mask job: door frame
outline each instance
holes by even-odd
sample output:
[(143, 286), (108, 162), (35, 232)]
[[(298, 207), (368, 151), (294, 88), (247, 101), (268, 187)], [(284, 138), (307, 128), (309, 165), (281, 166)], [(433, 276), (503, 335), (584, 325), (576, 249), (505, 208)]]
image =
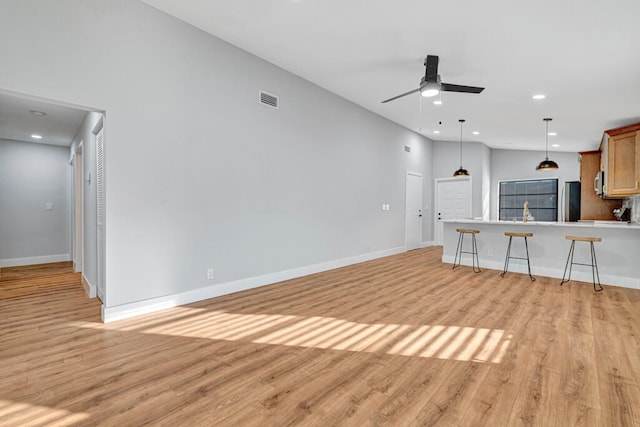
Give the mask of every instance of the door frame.
[(84, 142), (82, 139), (78, 145), (77, 145), (73, 154), (74, 191), (73, 200), (73, 213), (74, 211), (73, 232), (74, 240), (73, 244), (74, 272), (80, 272), (84, 271), (84, 180), (84, 157), (83, 148)]
[(473, 190), (472, 179), (471, 175), (466, 177), (458, 177), (436, 178), (434, 181), (434, 196), (433, 227), (434, 241), (435, 245), (441, 245), (442, 242), (438, 242), (438, 217), (439, 205), (438, 207), (439, 193), (438, 188), (440, 183), (457, 181), (460, 182), (468, 181), (469, 189), (469, 209), (470, 215), (473, 215), (473, 206), (472, 202), (473, 198)]
[[(408, 207), (409, 197), (408, 188), (409, 176), (414, 176), (420, 178), (420, 207), (419, 209), (422, 215), (424, 196), (423, 198), (424, 186), (424, 179), (422, 174), (420, 173), (410, 171), (406, 171), (405, 180), (405, 247), (408, 251), (408, 236), (409, 232), (408, 227)], [(422, 240), (423, 230), (423, 220), (419, 220), (419, 241), (418, 248), (423, 246)]]

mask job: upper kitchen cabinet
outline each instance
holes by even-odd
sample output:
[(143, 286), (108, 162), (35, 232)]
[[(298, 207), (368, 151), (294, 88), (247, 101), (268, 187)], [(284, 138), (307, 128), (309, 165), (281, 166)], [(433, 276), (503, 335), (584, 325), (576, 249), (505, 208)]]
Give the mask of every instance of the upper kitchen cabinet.
[(604, 197), (617, 198), (625, 197), (636, 194), (640, 194), (640, 123), (633, 125), (605, 131), (600, 148), (602, 153), (601, 162), (601, 168), (604, 172), (604, 182), (603, 189)]

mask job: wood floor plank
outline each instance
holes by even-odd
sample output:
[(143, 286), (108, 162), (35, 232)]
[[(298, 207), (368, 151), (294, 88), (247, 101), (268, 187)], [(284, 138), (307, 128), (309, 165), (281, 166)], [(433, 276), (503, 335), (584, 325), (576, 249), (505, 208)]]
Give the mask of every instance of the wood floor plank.
[(70, 262), (0, 269), (0, 426), (71, 425), (263, 426), (267, 425), (412, 426), (640, 426), (640, 290), (605, 286), (605, 292), (594, 294), (591, 284), (573, 281), (561, 287), (558, 280), (537, 275), (534, 283), (524, 274), (510, 273), (501, 279), (498, 271), (485, 269), (477, 274), (465, 266), (454, 269), (441, 262), (442, 249), (433, 247), (413, 251), (108, 324), (100, 323), (100, 301), (88, 298)]

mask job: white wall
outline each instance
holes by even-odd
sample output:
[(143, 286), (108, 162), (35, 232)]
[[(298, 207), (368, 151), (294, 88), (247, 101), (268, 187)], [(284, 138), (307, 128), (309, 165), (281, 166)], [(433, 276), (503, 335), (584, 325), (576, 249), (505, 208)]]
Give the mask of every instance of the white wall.
[[(431, 178), (430, 141), (299, 78), (139, 2), (89, 0), (33, 1), (7, 0), (0, 4), (0, 88), (91, 107), (106, 111), (106, 308), (277, 272), (394, 249), (404, 245), (405, 172), (410, 169)], [(280, 96), (280, 111), (257, 104), (260, 89)], [(431, 240), (431, 216), (425, 216), (425, 241)], [(206, 268), (215, 268), (215, 280), (206, 280)], [(425, 180), (425, 200), (430, 200), (431, 189)], [(381, 203), (390, 203), (391, 211), (382, 212)], [(406, 154), (404, 145), (420, 147)]]
[[(69, 225), (70, 173), (68, 148), (27, 142), (0, 140), (0, 267), (63, 261), (70, 260), (70, 232)], [(52, 203), (53, 210), (46, 210), (46, 203)]]
[(557, 178), (559, 195), (558, 200), (560, 210), (561, 194), (565, 181), (580, 181), (580, 165), (577, 153), (557, 152), (549, 152), (549, 158), (559, 163), (559, 169), (551, 171), (536, 171), (536, 167), (545, 157), (545, 152), (531, 151), (501, 150), (493, 149), (491, 153), (491, 219), (497, 219), (499, 184), (500, 180), (534, 179)]
[[(489, 162), (491, 150), (485, 144), (477, 142), (463, 142), (463, 167), (468, 170), (471, 176), (472, 186), (472, 216), (488, 218), (489, 204), (489, 193), (490, 189), (488, 185), (490, 180), (491, 171)], [(452, 177), (454, 172), (460, 167), (460, 142), (453, 142), (435, 141), (433, 145), (433, 174), (434, 178), (448, 178)]]

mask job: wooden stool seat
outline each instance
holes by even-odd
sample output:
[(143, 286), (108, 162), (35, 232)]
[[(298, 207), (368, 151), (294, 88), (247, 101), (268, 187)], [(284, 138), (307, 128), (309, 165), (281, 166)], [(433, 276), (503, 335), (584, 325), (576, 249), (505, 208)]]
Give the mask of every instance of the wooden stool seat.
[[(472, 267), (474, 272), (477, 273), (481, 272), (479, 265), (478, 253), (476, 239), (476, 234), (480, 234), (480, 230), (472, 229), (457, 228), (456, 230), (459, 234), (459, 238), (453, 265), (452, 270), (461, 265), (461, 259), (463, 253), (472, 254)], [(472, 241), (471, 244), (471, 251), (463, 251), (464, 237), (466, 233), (471, 234)], [(477, 269), (475, 268), (477, 263)]]
[[(537, 280), (531, 275), (530, 259), (528, 250), (528, 246), (527, 237), (533, 237), (533, 233), (529, 232), (504, 232), (505, 236), (509, 237), (509, 241), (506, 254), (504, 267), (503, 272), (499, 275), (503, 278), (505, 275), (507, 273), (510, 259), (519, 259), (527, 261), (528, 273), (529, 277), (531, 281)], [(526, 251), (526, 257), (516, 257), (511, 255), (511, 251), (512, 241), (513, 237), (519, 237), (524, 238), (525, 249)]]
[(527, 232), (505, 232), (504, 235), (510, 237), (533, 237), (533, 233)]
[(457, 228), (456, 231), (460, 233), (468, 233), (477, 234), (481, 232), (479, 230), (471, 229), (467, 229)]
[[(598, 268), (594, 245), (594, 242), (602, 242), (602, 237), (570, 236), (568, 235), (564, 238), (571, 241), (570, 249), (564, 271), (562, 280), (560, 284), (561, 286), (565, 283), (571, 280), (572, 265), (579, 265), (590, 266), (592, 270), (593, 286), (595, 292), (599, 292), (603, 290), (603, 288), (600, 283)], [(579, 263), (573, 261), (576, 241), (583, 242), (588, 242), (590, 245), (591, 259), (591, 263)], [(569, 271), (568, 279), (565, 279), (568, 267)]]
[(603, 238), (597, 237), (592, 237), (572, 236), (568, 236), (569, 235), (565, 236), (566, 241), (567, 240), (577, 241), (590, 242), (601, 242)]

